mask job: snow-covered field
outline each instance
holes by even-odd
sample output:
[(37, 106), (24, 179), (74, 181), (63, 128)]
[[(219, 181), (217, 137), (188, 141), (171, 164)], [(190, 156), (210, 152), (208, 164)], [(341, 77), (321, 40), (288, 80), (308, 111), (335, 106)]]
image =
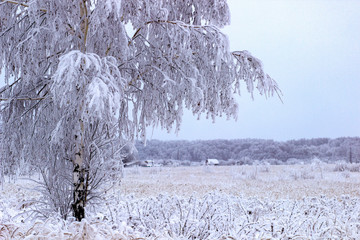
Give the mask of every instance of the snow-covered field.
[(102, 205), (88, 206), (86, 221), (76, 222), (71, 218), (65, 221), (55, 216), (47, 219), (27, 219), (28, 211), (32, 208), (32, 204), (26, 201), (32, 198), (39, 198), (37, 194), (25, 189), (30, 187), (33, 183), (27, 180), (20, 180), (4, 183), (1, 189), (0, 204), (0, 239), (360, 239), (360, 172), (356, 164), (343, 171), (333, 171), (340, 166), (319, 164), (309, 165), (285, 166), (238, 166), (216, 167), (138, 168), (125, 169), (125, 176), (121, 183), (106, 194)]

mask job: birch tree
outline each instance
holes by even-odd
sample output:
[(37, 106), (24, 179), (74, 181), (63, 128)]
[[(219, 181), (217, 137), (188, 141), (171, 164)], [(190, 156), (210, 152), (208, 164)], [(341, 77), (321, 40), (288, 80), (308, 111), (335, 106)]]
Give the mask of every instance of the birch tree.
[[(4, 140), (6, 155), (13, 159), (25, 158), (32, 163), (44, 166), (48, 169), (60, 163), (71, 166), (72, 184), (68, 184), (72, 194), (72, 209), (74, 217), (79, 220), (85, 217), (85, 207), (93, 185), (99, 183), (102, 178), (94, 179), (97, 170), (104, 168), (104, 163), (115, 159), (124, 144), (138, 138), (146, 139), (146, 128), (158, 126), (170, 130), (179, 131), (184, 108), (191, 110), (195, 116), (203, 115), (214, 120), (217, 116), (236, 117), (238, 106), (233, 95), (240, 92), (241, 82), (252, 95), (255, 88), (263, 95), (272, 96), (278, 89), (276, 82), (264, 72), (261, 62), (247, 51), (230, 52), (228, 38), (219, 30), (231, 21), (226, 0), (184, 0), (179, 1), (159, 0), (62, 0), (0, 0), (0, 66), (5, 75), (6, 86), (1, 89), (1, 113), (4, 124)], [(51, 172), (44, 171), (45, 175)]]

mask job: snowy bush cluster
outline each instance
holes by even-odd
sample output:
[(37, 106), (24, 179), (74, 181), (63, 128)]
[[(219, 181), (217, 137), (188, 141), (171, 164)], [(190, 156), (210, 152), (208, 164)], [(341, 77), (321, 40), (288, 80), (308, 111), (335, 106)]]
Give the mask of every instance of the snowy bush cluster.
[(360, 172), (360, 164), (353, 164), (347, 163), (343, 161), (339, 161), (341, 162), (337, 162), (334, 168), (334, 171), (337, 172), (343, 172), (347, 171), (354, 172)]
[(218, 193), (210, 193), (202, 197), (193, 196), (189, 197), (170, 196), (161, 194), (156, 197), (139, 198), (132, 196), (121, 197), (116, 191), (109, 192), (106, 197), (107, 201), (103, 206), (91, 209), (91, 214), (78, 223), (71, 218), (65, 221), (58, 217), (54, 216), (43, 221), (39, 219), (32, 221), (27, 220), (24, 214), (17, 215), (31, 208), (25, 204), (19, 204), (15, 201), (22, 198), (20, 189), (15, 189), (16, 193), (14, 198), (0, 198), (0, 239), (39, 239), (43, 238), (62, 239), (132, 239), (140, 238), (151, 239), (246, 239), (250, 238), (267, 239), (360, 239), (360, 199), (347, 196), (338, 199), (322, 197), (316, 198), (304, 198), (300, 200), (277, 200), (248, 198)]

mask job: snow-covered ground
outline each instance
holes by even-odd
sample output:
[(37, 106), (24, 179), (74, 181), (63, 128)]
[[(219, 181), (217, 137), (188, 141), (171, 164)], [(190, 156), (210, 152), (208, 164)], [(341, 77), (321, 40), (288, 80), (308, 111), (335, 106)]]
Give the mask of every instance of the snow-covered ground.
[[(121, 185), (121, 191), (123, 195), (135, 194), (138, 197), (156, 196), (160, 193), (167, 193), (171, 195), (176, 195), (189, 197), (194, 194), (201, 197), (209, 192), (216, 191), (237, 196), (275, 199), (301, 199), (304, 197), (318, 197), (322, 196), (333, 197), (340, 197), (343, 195), (347, 195), (355, 197), (360, 197), (360, 170), (354, 171), (343, 169), (345, 171), (333, 171), (342, 165), (316, 163), (311, 165), (286, 165), (272, 166), (268, 165), (252, 166), (211, 166), (164, 168), (125, 168), (125, 177)], [(346, 165), (346, 166), (360, 167), (360, 164)]]
[(79, 223), (70, 218), (65, 221), (55, 216), (47, 219), (27, 219), (32, 203), (27, 200), (41, 197), (25, 188), (31, 188), (33, 182), (26, 180), (6, 181), (1, 188), (0, 203), (0, 239), (206, 239), (360, 239), (360, 173), (356, 171), (334, 171), (338, 166), (332, 165), (314, 164), (312, 165), (282, 166), (248, 166), (202, 167), (152, 168), (133, 168), (125, 169), (125, 177), (120, 184), (103, 196), (104, 200), (102, 205), (88, 206), (86, 220)]

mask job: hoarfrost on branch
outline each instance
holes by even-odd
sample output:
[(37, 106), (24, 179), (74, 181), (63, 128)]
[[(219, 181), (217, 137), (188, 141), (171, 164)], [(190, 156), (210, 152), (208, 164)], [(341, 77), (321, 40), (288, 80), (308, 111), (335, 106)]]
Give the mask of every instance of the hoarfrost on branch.
[[(0, 90), (1, 116), (3, 121), (5, 150), (9, 159), (27, 159), (36, 165), (46, 166), (54, 162), (64, 161), (65, 165), (72, 161), (75, 171), (78, 163), (83, 170), (73, 175), (73, 181), (81, 181), (96, 162), (98, 168), (105, 160), (114, 159), (125, 143), (139, 137), (146, 139), (146, 128), (150, 126), (160, 126), (169, 130), (175, 125), (175, 131), (179, 130), (184, 107), (191, 110), (195, 116), (203, 114), (212, 119), (218, 116), (236, 117), (237, 107), (233, 94), (240, 91), (240, 82), (244, 82), (251, 95), (256, 87), (263, 95), (272, 95), (278, 91), (277, 84), (264, 72), (261, 62), (246, 51), (230, 52), (227, 38), (219, 29), (230, 22), (229, 8), (225, 0), (170, 1), (166, 0), (80, 0), (76, 1), (36, 0), (32, 1), (22, 0), (14, 1), (0, 0), (0, 70), (5, 72), (6, 86)], [(133, 35), (128, 33), (128, 28), (133, 28)]]

